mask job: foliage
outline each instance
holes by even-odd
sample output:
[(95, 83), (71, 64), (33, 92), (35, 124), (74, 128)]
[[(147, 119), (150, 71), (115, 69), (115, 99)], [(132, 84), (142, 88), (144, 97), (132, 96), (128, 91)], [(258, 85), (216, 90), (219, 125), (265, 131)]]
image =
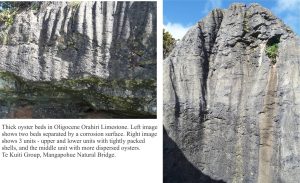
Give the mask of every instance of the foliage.
[(31, 9), (36, 11), (39, 10), (40, 6), (40, 3), (38, 2), (32, 2), (31, 5)]
[[(0, 71), (0, 90), (0, 101), (2, 96), (5, 96), (1, 102), (15, 103), (20, 101), (34, 104), (35, 103), (40, 104), (46, 102), (56, 103), (66, 105), (71, 105), (75, 102), (81, 102), (91, 107), (94, 111), (103, 110), (121, 110), (128, 115), (139, 116), (148, 116), (153, 114), (143, 111), (139, 111), (144, 108), (144, 106), (148, 104), (150, 99), (154, 98), (156, 87), (156, 80), (151, 79), (147, 80), (131, 79), (133, 80), (110, 80), (99, 78), (95, 76), (90, 76), (74, 79), (63, 79), (59, 81), (33, 81), (25, 80), (21, 77), (14, 75), (13, 73)], [(119, 96), (111, 95), (99, 92), (98, 88), (110, 88), (114, 90), (138, 92), (141, 90), (149, 90), (153, 95), (153, 97), (146, 96), (136, 97), (130, 95)]]
[(71, 1), (70, 0), (69, 5), (74, 8), (78, 8), (80, 6), (81, 2), (82, 1)]
[(11, 10), (13, 9), (18, 10), (23, 9), (29, 7), (34, 4), (38, 4), (38, 2), (28, 2), (14, 1), (10, 2), (8, 1), (6, 2), (0, 2), (0, 5), (1, 9), (0, 11), (6, 10)]
[(173, 49), (175, 47), (176, 41), (168, 31), (163, 30), (163, 57), (166, 58), (170, 53)]
[(250, 31), (249, 22), (248, 23), (249, 19), (249, 16), (245, 10), (244, 15), (243, 21), (242, 26), (243, 24), (243, 29), (244, 33), (248, 33)]
[(274, 65), (276, 62), (276, 58), (278, 55), (278, 45), (277, 43), (272, 45), (267, 45), (266, 49), (266, 53), (267, 55), (271, 60)]
[(6, 45), (8, 41), (8, 36), (7, 32), (4, 31), (0, 32), (0, 46), (1, 44)]
[(13, 24), (15, 15), (16, 15), (19, 10), (27, 8), (31, 8), (33, 10), (38, 10), (39, 8), (40, 3), (38, 2), (22, 2), (14, 1), (12, 2), (0, 2), (0, 24), (3, 23), (5, 24), (5, 27), (7, 27)]
[(12, 9), (7, 9), (0, 12), (0, 24), (3, 23), (4, 23), (6, 27), (7, 27), (13, 24), (14, 18), (16, 14), (16, 10)]

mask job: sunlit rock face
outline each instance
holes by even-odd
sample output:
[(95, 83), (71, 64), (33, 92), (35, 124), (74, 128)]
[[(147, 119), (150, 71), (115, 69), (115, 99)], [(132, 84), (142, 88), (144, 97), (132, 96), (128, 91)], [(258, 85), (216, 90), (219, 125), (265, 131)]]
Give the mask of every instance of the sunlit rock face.
[[(233, 4), (227, 10), (215, 9), (209, 15), (192, 27), (164, 62), (164, 124), (165, 132), (164, 155), (164, 178), (165, 182), (261, 182), (297, 182), (300, 178), (300, 138), (300, 105), (300, 39), (282, 21), (277, 18), (268, 10), (257, 4), (246, 5), (242, 4)], [(271, 47), (277, 47), (275, 57), (268, 53)], [(195, 173), (189, 175), (190, 171)]]
[(21, 10), (16, 14), (13, 24), (8, 27), (1, 23), (0, 50), (0, 101), (0, 118), (13, 118), (18, 116), (24, 107), (30, 114), (23, 117), (50, 118), (54, 117), (63, 118), (92, 117), (103, 116), (101, 112), (111, 112), (120, 117), (155, 117), (156, 111), (156, 2), (105, 2), (98, 1), (94, 2), (41, 2), (38, 9), (26, 8)]

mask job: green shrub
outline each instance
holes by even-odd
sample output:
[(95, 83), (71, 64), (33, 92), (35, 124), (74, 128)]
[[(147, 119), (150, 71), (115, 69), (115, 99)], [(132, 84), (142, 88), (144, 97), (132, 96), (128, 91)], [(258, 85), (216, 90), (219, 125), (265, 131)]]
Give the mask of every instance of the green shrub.
[(0, 31), (0, 45), (3, 44), (1, 45), (6, 45), (8, 42), (8, 36), (7, 32), (2, 31), (1, 33)]
[(278, 44), (276, 43), (277, 44), (270, 45), (268, 46), (267, 44), (266, 50), (266, 54), (271, 60), (274, 65), (276, 62), (276, 58), (278, 55)]
[(4, 23), (6, 27), (7, 27), (13, 24), (14, 20), (14, 18), (16, 14), (17, 11), (13, 9), (7, 9), (0, 12), (0, 24), (3, 23)]
[(176, 41), (168, 31), (165, 31), (165, 29), (163, 29), (163, 58), (166, 58), (171, 52), (175, 46), (176, 45)]

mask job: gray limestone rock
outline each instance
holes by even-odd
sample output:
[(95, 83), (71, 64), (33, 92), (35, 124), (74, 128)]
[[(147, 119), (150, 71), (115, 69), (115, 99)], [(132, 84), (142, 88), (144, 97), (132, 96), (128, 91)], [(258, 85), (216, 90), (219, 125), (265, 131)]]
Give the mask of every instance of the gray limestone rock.
[(111, 111), (134, 117), (156, 116), (156, 2), (129, 2), (97, 1), (95, 2), (40, 2), (38, 10), (29, 8), (19, 10), (14, 18), (13, 24), (7, 27), (4, 23), (0, 23), (0, 94), (1, 98), (0, 117), (4, 118), (11, 117), (17, 117), (16, 112), (19, 108), (30, 107), (30, 116), (39, 118), (48, 117), (79, 117), (76, 115), (90, 111), (94, 112), (100, 110)]
[[(268, 10), (257, 4), (246, 5), (242, 4), (233, 4), (227, 10), (215, 9), (209, 15), (192, 27), (164, 62), (164, 125), (165, 131), (164, 138), (169, 140), (164, 141), (164, 182), (215, 182), (219, 181), (232, 182), (288, 182), (292, 183), (300, 181), (300, 143), (299, 139), (300, 111), (300, 38), (293, 33), (282, 21), (277, 18)], [(275, 59), (268, 56), (267, 51), (272, 46), (278, 47)], [(182, 168), (180, 163), (189, 168)], [(198, 173), (189, 174), (191, 170)], [(176, 152), (182, 155), (174, 155)]]

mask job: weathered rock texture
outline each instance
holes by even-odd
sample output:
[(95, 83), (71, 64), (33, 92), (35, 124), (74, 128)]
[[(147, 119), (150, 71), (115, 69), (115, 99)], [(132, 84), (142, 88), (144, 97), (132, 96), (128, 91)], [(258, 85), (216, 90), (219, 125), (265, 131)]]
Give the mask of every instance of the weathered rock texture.
[(85, 112), (92, 113), (101, 110), (112, 111), (138, 117), (156, 115), (156, 2), (96, 2), (42, 2), (38, 11), (29, 9), (19, 11), (14, 19), (14, 23), (6, 28), (3, 23), (1, 30), (0, 61), (0, 94), (1, 98), (0, 109), (0, 117), (18, 117), (16, 112), (26, 107), (32, 117), (88, 117)]
[[(258, 182), (262, 183), (275, 182), (288, 182), (292, 183), (300, 181), (300, 65), (300, 39), (285, 25), (268, 10), (257, 4), (246, 5), (242, 4), (235, 4), (224, 10), (217, 9), (212, 11), (209, 15), (199, 22), (189, 31), (164, 62), (164, 126), (166, 130), (164, 148), (164, 182), (213, 182), (217, 181), (234, 182)], [(278, 55), (273, 63), (266, 53), (266, 46), (278, 43)], [(189, 174), (192, 168), (194, 173)], [(188, 168), (182, 168), (181, 164)]]

